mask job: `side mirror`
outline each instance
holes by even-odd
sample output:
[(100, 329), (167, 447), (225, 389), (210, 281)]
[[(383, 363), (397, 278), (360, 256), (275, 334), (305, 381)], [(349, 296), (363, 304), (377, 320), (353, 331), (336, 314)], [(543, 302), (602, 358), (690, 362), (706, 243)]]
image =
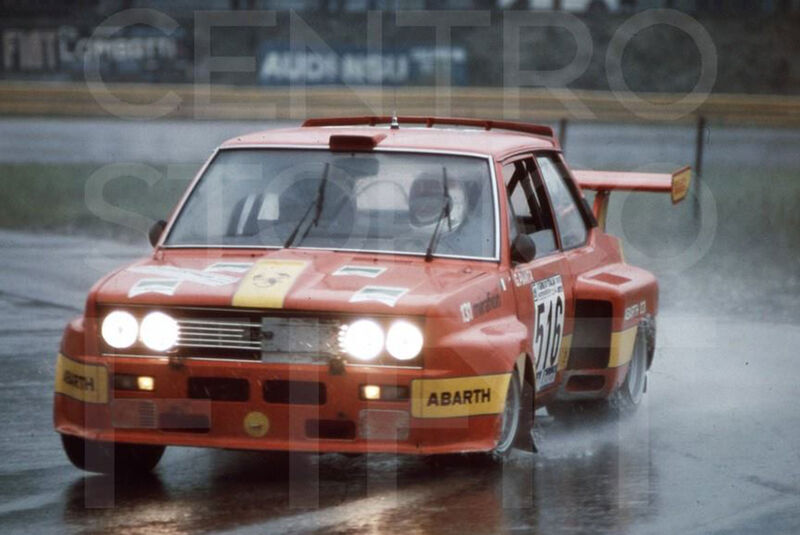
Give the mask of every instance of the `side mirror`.
[(515, 263), (526, 263), (532, 261), (536, 255), (536, 246), (533, 240), (526, 234), (519, 233), (514, 239), (511, 246), (511, 260)]
[(166, 221), (162, 220), (158, 220), (153, 224), (149, 230), (148, 235), (150, 243), (154, 248), (161, 237), (166, 227)]

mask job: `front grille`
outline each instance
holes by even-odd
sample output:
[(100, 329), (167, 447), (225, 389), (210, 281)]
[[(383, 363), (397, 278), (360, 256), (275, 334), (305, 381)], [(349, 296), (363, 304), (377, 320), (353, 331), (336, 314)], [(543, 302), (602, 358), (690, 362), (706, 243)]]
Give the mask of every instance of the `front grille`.
[(261, 324), (247, 321), (236, 321), (184, 319), (179, 319), (180, 332), (177, 347), (182, 348), (201, 348), (260, 351), (261, 345)]

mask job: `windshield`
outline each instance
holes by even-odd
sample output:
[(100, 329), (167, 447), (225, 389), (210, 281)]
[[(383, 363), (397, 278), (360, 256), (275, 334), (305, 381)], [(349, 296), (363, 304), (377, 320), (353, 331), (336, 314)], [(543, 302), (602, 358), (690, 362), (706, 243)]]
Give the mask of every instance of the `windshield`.
[(438, 223), (434, 254), (482, 258), (495, 258), (494, 202), (488, 159), (475, 157), (395, 152), (356, 153), (336, 153), (323, 150), (277, 149), (221, 150), (207, 169), (180, 212), (166, 241), (167, 246), (307, 247), (346, 250), (426, 254)]

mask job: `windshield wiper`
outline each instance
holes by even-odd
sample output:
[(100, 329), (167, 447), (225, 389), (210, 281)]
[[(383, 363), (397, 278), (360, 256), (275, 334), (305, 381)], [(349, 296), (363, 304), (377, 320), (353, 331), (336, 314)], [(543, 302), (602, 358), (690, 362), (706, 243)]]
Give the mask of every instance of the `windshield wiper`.
[(303, 241), (308, 234), (312, 226), (317, 226), (322, 212), (325, 194), (325, 190), (329, 174), (330, 164), (326, 163), (322, 178), (316, 194), (314, 198), (283, 245), (284, 249), (292, 246), (295, 239), (300, 229), (313, 209), (315, 209), (314, 218), (306, 229), (298, 242), (298, 246)]
[(452, 231), (451, 208), (452, 200), (449, 193), (448, 177), (446, 167), (443, 167), (442, 183), (444, 203), (441, 211), (437, 219), (435, 227), (425, 254), (425, 261), (428, 262), (432, 260), (436, 245), (438, 244), (438, 239), (439, 231), (442, 221), (446, 215), (448, 226), (448, 230)]

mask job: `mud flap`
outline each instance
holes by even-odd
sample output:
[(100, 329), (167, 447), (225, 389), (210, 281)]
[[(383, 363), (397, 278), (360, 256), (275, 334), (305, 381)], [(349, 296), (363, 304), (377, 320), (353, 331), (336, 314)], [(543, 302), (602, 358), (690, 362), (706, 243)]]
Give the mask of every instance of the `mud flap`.
[(514, 447), (523, 451), (534, 453), (538, 453), (535, 443), (534, 436), (534, 417), (535, 413), (534, 404), (534, 389), (527, 381), (523, 381), (522, 406), (520, 418), (520, 424), (517, 431), (517, 435), (515, 438)]

